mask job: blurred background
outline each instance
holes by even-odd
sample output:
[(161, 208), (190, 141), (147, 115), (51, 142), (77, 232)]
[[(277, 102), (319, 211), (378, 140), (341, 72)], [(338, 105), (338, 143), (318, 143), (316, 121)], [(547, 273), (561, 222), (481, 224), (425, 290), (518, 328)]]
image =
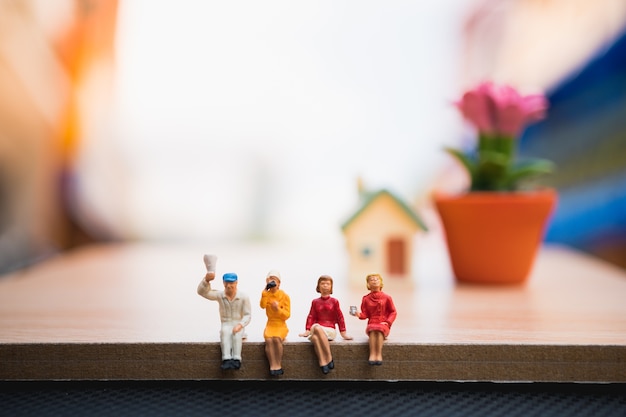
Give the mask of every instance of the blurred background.
[(559, 189), (561, 199), (545, 240), (566, 244), (626, 268), (626, 3), (622, 0), (457, 0), (384, 2), (364, 0), (293, 1), (119, 0), (0, 0), (0, 273), (15, 270), (62, 251), (93, 242), (131, 241), (216, 242), (306, 240), (312, 242), (340, 241), (340, 226), (358, 203), (357, 179), (372, 189), (385, 187), (397, 193), (432, 220), (429, 196), (433, 189), (462, 190), (467, 178), (441, 148), (471, 143), (474, 134), (451, 104), (467, 88), (485, 79), (512, 84), (523, 92), (546, 92), (551, 105), (547, 119), (528, 128), (520, 140), (521, 153), (555, 160), (559, 169), (544, 182)]

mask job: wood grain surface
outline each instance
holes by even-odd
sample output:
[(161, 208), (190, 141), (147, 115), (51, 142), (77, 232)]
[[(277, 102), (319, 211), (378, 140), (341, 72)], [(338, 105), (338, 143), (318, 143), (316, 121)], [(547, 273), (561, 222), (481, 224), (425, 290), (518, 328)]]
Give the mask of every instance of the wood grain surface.
[[(438, 244), (425, 241), (416, 246), (415, 275), (404, 279), (386, 279), (384, 290), (393, 296), (399, 315), (384, 349), (385, 365), (374, 370), (367, 366), (367, 339), (364, 322), (348, 315), (349, 305), (358, 305), (367, 288), (353, 287), (343, 278), (345, 259), (341, 246), (258, 244), (206, 247), (202, 245), (128, 244), (90, 246), (57, 256), (30, 268), (0, 277), (0, 379), (131, 379), (266, 378), (262, 333), (266, 318), (258, 303), (267, 271), (278, 268), (283, 277), (281, 288), (291, 296), (292, 310), (285, 350), (285, 367), (293, 370), (283, 378), (304, 379), (321, 377), (309, 342), (297, 334), (303, 331), (318, 275), (329, 274), (335, 278), (334, 296), (340, 300), (352, 341), (336, 340), (333, 344), (338, 370), (324, 377), (342, 379), (489, 380), (583, 381), (626, 382), (626, 271), (564, 247), (543, 247), (528, 282), (514, 286), (478, 286), (455, 283), (448, 265), (445, 250)], [(196, 286), (205, 273), (202, 254), (218, 253), (217, 274), (233, 270), (239, 274), (239, 290), (249, 295), (254, 309), (244, 345), (244, 365), (239, 373), (225, 375), (219, 369), (219, 319), (217, 304), (196, 295)]]

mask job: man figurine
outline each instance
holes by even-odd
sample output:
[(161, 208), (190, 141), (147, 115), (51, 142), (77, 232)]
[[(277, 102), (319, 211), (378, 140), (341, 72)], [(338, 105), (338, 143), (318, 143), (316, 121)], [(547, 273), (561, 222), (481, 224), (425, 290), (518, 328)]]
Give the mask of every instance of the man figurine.
[(251, 319), (251, 305), (248, 297), (237, 289), (238, 278), (236, 273), (224, 273), (223, 278), (224, 291), (219, 291), (211, 288), (211, 282), (215, 277), (215, 257), (212, 258), (213, 262), (207, 262), (207, 255), (205, 255), (205, 262), (207, 266), (207, 272), (205, 276), (199, 284), (197, 290), (198, 294), (210, 300), (214, 300), (218, 302), (221, 322), (220, 341), (221, 345), (222, 359), (221, 370), (239, 369), (241, 365), (242, 340), (244, 336), (244, 327), (248, 325)]

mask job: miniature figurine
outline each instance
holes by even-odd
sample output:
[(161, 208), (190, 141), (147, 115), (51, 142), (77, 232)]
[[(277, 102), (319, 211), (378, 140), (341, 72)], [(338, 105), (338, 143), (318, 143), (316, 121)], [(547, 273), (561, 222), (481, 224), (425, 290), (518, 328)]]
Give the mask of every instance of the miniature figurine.
[(301, 337), (308, 337), (312, 343), (321, 369), (324, 374), (328, 374), (334, 367), (334, 363), (329, 342), (336, 338), (336, 326), (338, 326), (342, 338), (346, 340), (352, 340), (352, 337), (347, 335), (344, 317), (338, 300), (330, 296), (333, 292), (333, 278), (327, 275), (321, 275), (318, 280), (316, 290), (321, 296), (313, 300), (311, 306), (307, 319), (305, 327), (306, 331), (300, 334)]
[(222, 357), (221, 370), (240, 369), (241, 365), (242, 340), (245, 336), (245, 328), (251, 320), (251, 305), (248, 297), (237, 289), (238, 277), (236, 273), (224, 273), (223, 278), (224, 291), (219, 291), (211, 288), (211, 282), (215, 277), (215, 267), (216, 257), (212, 255), (205, 255), (204, 259), (207, 269), (207, 273), (198, 286), (197, 291), (202, 297), (218, 302), (221, 322), (220, 338)]
[(271, 270), (266, 277), (266, 286), (262, 294), (260, 302), (260, 307), (266, 310), (267, 322), (264, 332), (265, 346), (265, 350), (269, 363), (271, 376), (281, 376), (284, 372), (282, 368), (283, 343), (288, 333), (288, 328), (285, 321), (290, 317), (290, 298), (284, 291), (280, 290), (281, 279), (279, 271)]
[(352, 308), (350, 313), (362, 320), (368, 318), (368, 323), (366, 327), (366, 332), (369, 338), (369, 358), (368, 363), (371, 365), (382, 365), (382, 349), (384, 340), (387, 338), (391, 327), (396, 318), (397, 314), (395, 306), (391, 297), (387, 294), (382, 292), (383, 284), (383, 277), (379, 274), (369, 274), (366, 278), (367, 288), (371, 292), (362, 297), (361, 309), (353, 313)]

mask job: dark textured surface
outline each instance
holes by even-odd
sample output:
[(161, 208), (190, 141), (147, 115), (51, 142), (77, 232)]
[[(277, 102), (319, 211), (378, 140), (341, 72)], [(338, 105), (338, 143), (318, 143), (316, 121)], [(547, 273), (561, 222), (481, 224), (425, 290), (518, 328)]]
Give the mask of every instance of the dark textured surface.
[(231, 416), (318, 416), (322, 415), (359, 416), (553, 416), (626, 416), (626, 386), (622, 384), (554, 384), (538, 383), (516, 384), (474, 383), (364, 382), (360, 381), (323, 382), (265, 381), (188, 381), (58, 382), (0, 382), (0, 416), (203, 416), (210, 415)]

